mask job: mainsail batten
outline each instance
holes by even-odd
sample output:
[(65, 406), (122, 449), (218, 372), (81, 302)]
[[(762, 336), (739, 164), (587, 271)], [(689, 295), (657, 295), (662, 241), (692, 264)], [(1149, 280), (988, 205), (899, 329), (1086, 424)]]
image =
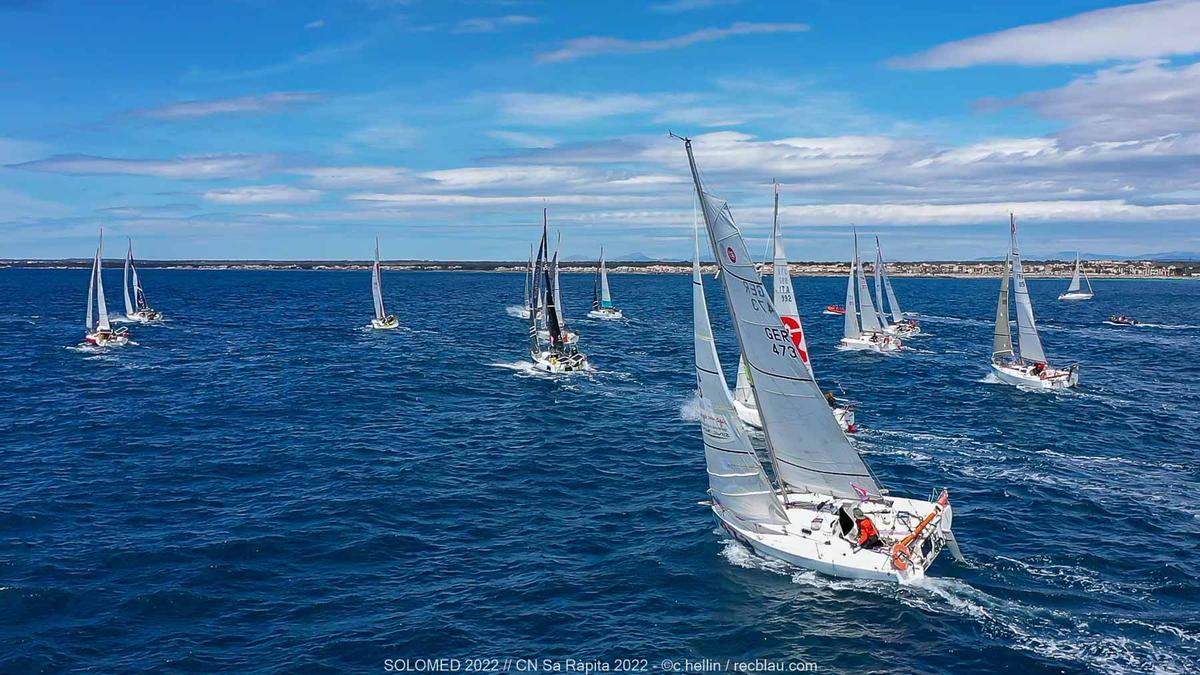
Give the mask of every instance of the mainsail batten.
[(734, 322), (740, 350), (751, 372), (752, 386), (778, 481), (792, 489), (849, 498), (857, 497), (859, 489), (879, 495), (880, 489), (865, 463), (846, 438), (807, 367), (800, 358), (765, 288), (726, 203), (704, 191), (688, 141), (687, 148), (692, 172), (729, 310)]

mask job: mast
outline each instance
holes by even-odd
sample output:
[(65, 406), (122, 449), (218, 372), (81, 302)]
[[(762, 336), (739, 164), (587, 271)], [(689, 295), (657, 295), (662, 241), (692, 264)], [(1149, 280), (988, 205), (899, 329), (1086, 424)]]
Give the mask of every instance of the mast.
[(134, 307), (131, 300), (129, 284), (130, 280), (130, 272), (132, 264), (132, 247), (131, 238), (128, 241), (128, 248), (123, 271), (123, 285), (125, 312), (127, 316), (134, 315)]
[(1047, 362), (1037, 330), (1032, 303), (1023, 273), (1023, 268), (1017, 242), (1015, 217), (1010, 213), (1010, 246), (1012, 262), (1012, 277), (1017, 310), (1019, 355), (1022, 359), (1037, 362)]
[(993, 359), (1013, 355), (1013, 349), (1009, 313), (1009, 285), (1011, 265), (1011, 256), (1006, 256), (1004, 267), (1002, 273), (1002, 282), (998, 300), (994, 331), (993, 352)]

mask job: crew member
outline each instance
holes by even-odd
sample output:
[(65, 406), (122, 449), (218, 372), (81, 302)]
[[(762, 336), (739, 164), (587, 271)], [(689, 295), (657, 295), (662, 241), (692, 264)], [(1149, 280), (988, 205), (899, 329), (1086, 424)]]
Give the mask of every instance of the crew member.
[(856, 507), (853, 513), (858, 530), (858, 545), (863, 548), (870, 549), (878, 547), (882, 544), (878, 531), (874, 524), (863, 512), (860, 508)]

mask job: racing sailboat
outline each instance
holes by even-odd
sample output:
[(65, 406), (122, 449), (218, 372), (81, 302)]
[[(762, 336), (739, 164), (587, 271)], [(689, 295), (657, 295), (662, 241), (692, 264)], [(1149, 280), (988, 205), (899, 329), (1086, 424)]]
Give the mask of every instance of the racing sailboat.
[(594, 288), (593, 309), (587, 314), (591, 318), (611, 320), (623, 318), (623, 312), (614, 306), (611, 296), (607, 274), (606, 263), (602, 247)]
[[(1077, 253), (1072, 279), (1067, 291), (1060, 295), (1057, 299), (1066, 301), (1085, 300), (1089, 300), (1093, 298), (1094, 294), (1088, 278), (1085, 271), (1082, 270), (1080, 255)], [(1087, 287), (1086, 291), (1081, 290), (1081, 278)]]
[[(1017, 240), (1015, 218), (1010, 213), (1010, 246), (1004, 269), (997, 307), (991, 364), (994, 373), (1000, 381), (1020, 387), (1054, 390), (1078, 386), (1079, 368), (1077, 364), (1065, 368), (1053, 368), (1048, 365), (1036, 326), (1032, 305), (1023, 271)], [(1014, 350), (1009, 313), (1009, 293), (1010, 273), (1017, 309), (1018, 337), (1017, 350)]]
[[(130, 238), (123, 273), (123, 284), (125, 311), (126, 320), (148, 323), (163, 320), (163, 314), (149, 306), (137, 272), (133, 257), (132, 244)], [(133, 295), (132, 300), (130, 293), (131, 284), (133, 289)]]
[(386, 313), (383, 296), (379, 248), (379, 241), (376, 237), (375, 258), (372, 270), (372, 290), (374, 306), (374, 317), (370, 323), (373, 329), (389, 330), (399, 328), (399, 322), (397, 316)]
[(839, 577), (902, 581), (921, 579), (945, 545), (956, 551), (951, 530), (952, 512), (947, 491), (931, 501), (889, 496), (837, 424), (765, 290), (726, 202), (704, 191), (688, 138), (683, 140), (726, 300), (743, 357), (753, 374), (752, 386), (762, 417), (774, 484), (755, 456), (743, 428), (738, 424), (717, 362), (696, 253), (693, 260), (694, 348), (711, 509), (719, 525), (736, 540), (762, 555)]
[(894, 352), (904, 348), (900, 338), (887, 333), (875, 309), (866, 280), (859, 254), (857, 234), (854, 233), (854, 253), (848, 278), (845, 304), (844, 333), (838, 348), (842, 350), (857, 350), (878, 353)]
[[(884, 330), (889, 334), (907, 338), (915, 336), (921, 333), (920, 325), (913, 319), (907, 317), (900, 308), (882, 254), (878, 236), (875, 236), (876, 258), (874, 269), (874, 276), (875, 296), (878, 300), (880, 312), (883, 316)], [(890, 307), (892, 322), (887, 322), (887, 307)], [(885, 292), (887, 304), (885, 307)]]
[[(574, 345), (566, 342), (556, 303), (558, 295), (551, 263), (547, 259), (547, 246), (548, 230), (544, 217), (544, 228), (535, 264), (534, 297), (540, 298), (540, 306), (537, 311), (531, 312), (529, 320), (529, 352), (535, 368), (549, 373), (562, 373), (588, 369), (587, 355), (580, 353)], [(547, 346), (542, 345), (542, 333), (546, 336)], [(544, 323), (544, 330), (540, 328), (539, 323)]]
[[(100, 241), (94, 260), (89, 285), (86, 319), (86, 327), (85, 342), (98, 347), (115, 346), (122, 346), (128, 343), (129, 331), (124, 327), (114, 330), (110, 324), (105, 297), (102, 278), (102, 261), (103, 231), (101, 228)], [(93, 301), (95, 301), (96, 313), (93, 312)]]
[[(561, 231), (557, 235), (556, 248), (552, 260), (554, 299), (554, 304), (558, 312), (558, 322), (564, 343), (570, 345), (578, 344), (579, 334), (569, 327), (565, 314), (565, 307), (561, 297), (561, 287), (559, 273), (559, 255), (561, 247)], [(546, 216), (544, 211), (544, 221)]]
[[(804, 365), (815, 379), (790, 274), (789, 262), (785, 251), (779, 223), (779, 185), (774, 185), (774, 213), (771, 246), (773, 254), (773, 267), (774, 305)], [(752, 391), (749, 369), (744, 359), (740, 363), (733, 399), (734, 407), (741, 421), (758, 431), (763, 427)], [(826, 394), (826, 399), (834, 409), (834, 416), (844, 430), (853, 433), (857, 431), (853, 407), (840, 404), (831, 392)]]

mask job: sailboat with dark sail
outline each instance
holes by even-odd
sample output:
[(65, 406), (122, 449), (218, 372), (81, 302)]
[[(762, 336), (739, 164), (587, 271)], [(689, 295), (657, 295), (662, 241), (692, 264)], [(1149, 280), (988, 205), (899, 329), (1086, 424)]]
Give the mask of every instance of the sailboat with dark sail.
[[(587, 356), (580, 352), (574, 344), (567, 342), (564, 327), (559, 314), (557, 302), (558, 298), (557, 281), (553, 264), (547, 260), (547, 246), (548, 230), (544, 219), (543, 233), (535, 264), (534, 297), (540, 299), (540, 311), (531, 312), (529, 323), (529, 351), (535, 368), (549, 373), (565, 373), (588, 369)], [(544, 338), (547, 344), (542, 344)]]
[(738, 423), (716, 355), (699, 265), (698, 243), (693, 262), (694, 349), (711, 510), (719, 525), (736, 540), (762, 555), (839, 577), (903, 581), (922, 579), (944, 546), (957, 553), (952, 532), (952, 511), (947, 491), (930, 501), (891, 496), (881, 485), (841, 429), (799, 354), (767, 293), (726, 202), (704, 190), (688, 138), (684, 140), (698, 197), (740, 350), (753, 375), (751, 383), (762, 419), (772, 477), (758, 460), (742, 425)]
[[(125, 314), (127, 320), (143, 323), (150, 323), (160, 321), (164, 318), (162, 313), (154, 309), (149, 305), (134, 262), (131, 239), (130, 238), (123, 273), (123, 283)], [(130, 292), (132, 286), (133, 293), (132, 299)]]
[(594, 293), (592, 309), (587, 315), (591, 318), (608, 320), (623, 319), (623, 312), (614, 306), (610, 290), (604, 254), (602, 247), (594, 288)]

